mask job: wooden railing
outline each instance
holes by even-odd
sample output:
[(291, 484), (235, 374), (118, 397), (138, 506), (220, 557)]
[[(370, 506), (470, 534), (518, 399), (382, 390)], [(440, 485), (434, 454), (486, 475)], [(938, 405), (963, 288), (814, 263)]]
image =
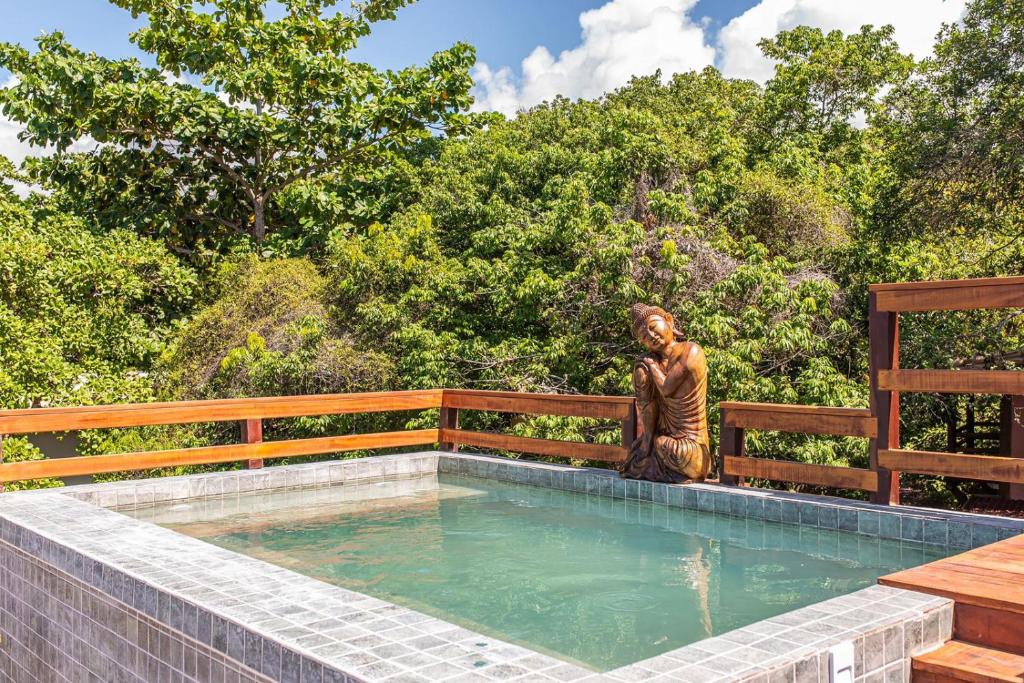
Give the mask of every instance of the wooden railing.
[(745, 430), (750, 429), (827, 435), (860, 437), (872, 439), (876, 436), (876, 420), (868, 409), (734, 402), (721, 402), (720, 407), (720, 430), (721, 478), (723, 483), (740, 483), (743, 477), (798, 483), (838, 489), (853, 489), (875, 492), (878, 487), (878, 473), (870, 470), (838, 466), (819, 465), (792, 461), (756, 458), (746, 456)]
[(1024, 307), (1024, 277), (879, 284), (869, 286), (869, 310), (871, 389), (872, 413), (878, 418), (878, 436), (871, 443), (871, 466), (879, 472), (879, 488), (875, 495), (876, 502), (899, 503), (899, 475), (900, 471), (1024, 484), (1024, 461), (1013, 457), (988, 456), (902, 450), (900, 446), (900, 392), (999, 394), (1013, 396), (1024, 396), (1024, 372), (1013, 371), (959, 370), (908, 370), (899, 368), (899, 313), (909, 312), (996, 309)]
[[(460, 444), (494, 449), (617, 463), (626, 460), (626, 450), (636, 435), (636, 416), (633, 397), (587, 396), (463, 390), (445, 390), (441, 414), (440, 437), (443, 449), (456, 450)], [(459, 429), (459, 410), (492, 411), (525, 414), (583, 417), (616, 420), (621, 424), (621, 446), (557, 441)], [(567, 451), (567, 443), (571, 443), (571, 453)]]
[[(623, 462), (638, 429), (633, 398), (438, 389), (417, 391), (305, 396), (0, 411), (0, 435), (237, 420), (241, 425), (241, 444), (0, 464), (0, 482), (248, 460), (249, 467), (262, 467), (262, 460), (348, 451), (438, 444), (451, 452), (463, 445), (584, 460)], [(899, 419), (899, 392), (988, 393), (1024, 397), (1024, 372), (971, 370), (911, 370), (899, 368), (898, 316), (900, 312), (1024, 307), (1024, 277), (872, 285), (869, 290), (871, 410), (731, 402), (721, 402), (722, 482), (736, 482), (743, 477), (870, 491), (878, 503), (899, 503), (899, 471), (1024, 484), (1024, 458), (900, 450)], [(438, 428), (263, 442), (263, 419), (439, 408), (440, 418)], [(744, 433), (749, 429), (870, 438), (870, 464), (868, 470), (747, 457)], [(540, 415), (574, 416), (619, 421), (621, 429), (620, 445), (559, 441), (461, 429), (459, 412), (468, 410)]]
[[(579, 416), (619, 420), (627, 445), (635, 432), (632, 398), (435, 389), (430, 390), (155, 403), (0, 411), (0, 435), (7, 435), (211, 422), (240, 422), (242, 443), (203, 447), (49, 459), (0, 464), (0, 483), (33, 479), (63, 477), (179, 466), (247, 461), (249, 467), (262, 467), (263, 460), (351, 451), (439, 444), (443, 448), (454, 451), (461, 444), (559, 457), (614, 462), (625, 460), (625, 449), (620, 446), (536, 439), (458, 429), (458, 411), (467, 409), (541, 415)], [(441, 409), (441, 424), (435, 428), (263, 442), (263, 419), (429, 409)]]

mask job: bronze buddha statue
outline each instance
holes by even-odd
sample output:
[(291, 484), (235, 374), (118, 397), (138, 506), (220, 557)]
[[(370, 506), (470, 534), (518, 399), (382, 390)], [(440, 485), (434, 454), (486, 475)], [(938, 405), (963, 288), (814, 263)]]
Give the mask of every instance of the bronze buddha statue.
[(679, 483), (704, 480), (709, 472), (711, 460), (706, 410), (707, 364), (703, 349), (698, 344), (686, 340), (676, 327), (672, 315), (660, 308), (637, 303), (631, 310), (633, 336), (650, 352), (637, 359), (633, 372), (638, 422), (638, 437), (630, 446), (626, 462), (620, 468), (621, 477), (669, 483)]

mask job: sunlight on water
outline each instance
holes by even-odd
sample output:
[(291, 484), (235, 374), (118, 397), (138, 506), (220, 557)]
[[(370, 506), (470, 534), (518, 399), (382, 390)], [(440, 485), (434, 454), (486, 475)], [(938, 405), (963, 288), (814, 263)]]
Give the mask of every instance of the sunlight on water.
[(378, 484), (236, 496), (136, 511), (137, 516), (221, 546), (329, 582), (420, 610), (478, 631), (603, 671), (634, 662), (793, 609), (872, 585), (880, 575), (942, 557), (941, 551), (915, 544), (725, 516), (459, 476), (440, 476)]

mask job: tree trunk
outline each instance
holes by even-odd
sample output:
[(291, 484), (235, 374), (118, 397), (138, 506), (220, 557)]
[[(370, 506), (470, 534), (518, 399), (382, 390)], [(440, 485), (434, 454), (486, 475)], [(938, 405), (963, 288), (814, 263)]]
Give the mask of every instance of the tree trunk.
[(253, 235), (258, 245), (262, 244), (264, 239), (266, 230), (265, 221), (265, 207), (262, 200), (258, 199), (254, 203), (253, 208), (254, 216)]

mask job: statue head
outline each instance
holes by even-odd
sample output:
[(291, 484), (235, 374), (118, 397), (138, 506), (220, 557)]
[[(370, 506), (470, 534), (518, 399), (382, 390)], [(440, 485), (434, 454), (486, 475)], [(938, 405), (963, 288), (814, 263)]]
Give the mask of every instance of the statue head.
[(673, 316), (662, 308), (638, 303), (631, 308), (632, 331), (635, 338), (653, 353), (659, 353), (663, 351), (679, 338), (683, 337), (682, 333), (675, 327)]

